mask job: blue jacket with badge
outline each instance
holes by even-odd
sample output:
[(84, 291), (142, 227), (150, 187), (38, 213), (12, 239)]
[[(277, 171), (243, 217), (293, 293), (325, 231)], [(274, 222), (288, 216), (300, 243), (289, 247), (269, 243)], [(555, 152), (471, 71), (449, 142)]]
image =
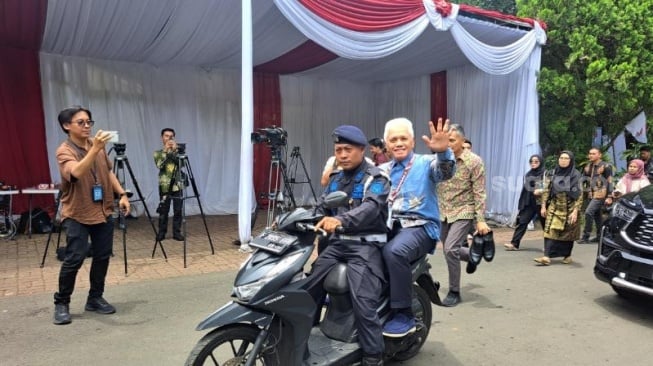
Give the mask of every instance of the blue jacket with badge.
[[(387, 198), (390, 192), (391, 186), (388, 176), (377, 167), (363, 160), (359, 167), (351, 171), (339, 171), (331, 174), (329, 182), (325, 191), (318, 200), (319, 210), (326, 215), (335, 217), (342, 222), (345, 233), (359, 235), (387, 233), (386, 223), (388, 216)], [(342, 191), (348, 194), (350, 200), (348, 206), (330, 210), (322, 207), (322, 203), (326, 195), (335, 191)]]

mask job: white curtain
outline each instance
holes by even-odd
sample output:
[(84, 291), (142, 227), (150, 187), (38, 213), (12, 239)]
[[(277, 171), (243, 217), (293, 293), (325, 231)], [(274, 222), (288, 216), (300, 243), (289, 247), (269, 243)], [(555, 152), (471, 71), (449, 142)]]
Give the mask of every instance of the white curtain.
[[(158, 172), (153, 161), (153, 152), (161, 147), (160, 130), (168, 126), (176, 130), (177, 141), (187, 143), (187, 153), (191, 171), (195, 179), (202, 206), (206, 214), (233, 214), (238, 212), (238, 174), (241, 163), (240, 156), (240, 73), (236, 71), (207, 71), (194, 67), (154, 67), (150, 65), (69, 57), (41, 53), (41, 74), (48, 149), (52, 177), (60, 177), (54, 155), (55, 149), (66, 137), (58, 125), (57, 116), (60, 110), (71, 105), (81, 105), (90, 109), (96, 122), (93, 130), (117, 130), (121, 141), (127, 144), (126, 154), (136, 180), (152, 214), (156, 216), (155, 209), (158, 204)], [(196, 199), (190, 198), (186, 204), (188, 214), (200, 213)], [(136, 194), (128, 173), (127, 186)], [(189, 186), (189, 195), (194, 193)]]
[(453, 122), (461, 124), (473, 145), (473, 151), (483, 158), (486, 168), (487, 188), (487, 216), (500, 223), (507, 224), (513, 222), (517, 212), (517, 204), (522, 185), (523, 176), (529, 168), (528, 159), (532, 154), (540, 153), (539, 140), (539, 114), (535, 80), (540, 66), (539, 46), (525, 64), (509, 75), (503, 76), (489, 75), (472, 66), (468, 66), (447, 70), (448, 104), (449, 116)]
[[(322, 170), (326, 161), (333, 153), (333, 142), (331, 136), (333, 129), (342, 124), (351, 124), (359, 126), (364, 132), (367, 138), (382, 137), (385, 123), (392, 118), (402, 116), (411, 119), (415, 124), (416, 133), (425, 133), (430, 112), (430, 85), (428, 76), (385, 83), (356, 83), (344, 80), (291, 76), (281, 76), (282, 111), (284, 126), (289, 132), (288, 145), (290, 149), (299, 145), (301, 154), (310, 176), (313, 187), (318, 196), (323, 190), (319, 183)], [(310, 203), (311, 193), (307, 184), (296, 184), (294, 190), (296, 198), (302, 203)], [(418, 142), (418, 147), (422, 148), (422, 143)]]

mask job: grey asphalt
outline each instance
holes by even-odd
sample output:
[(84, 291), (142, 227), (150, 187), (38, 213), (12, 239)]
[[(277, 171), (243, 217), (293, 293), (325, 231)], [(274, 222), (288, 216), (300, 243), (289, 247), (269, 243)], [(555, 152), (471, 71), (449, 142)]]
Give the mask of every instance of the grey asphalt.
[[(434, 318), (430, 335), (420, 354), (402, 365), (650, 365), (653, 334), (653, 303), (652, 299), (625, 300), (615, 295), (608, 285), (595, 279), (592, 272), (597, 245), (575, 245), (573, 265), (563, 265), (556, 261), (549, 267), (534, 267), (533, 257), (540, 255), (541, 240), (533, 240), (522, 243), (523, 251), (506, 253), (499, 246), (494, 262), (481, 264), (474, 275), (463, 274), (462, 303), (453, 309), (433, 306)], [(116, 314), (106, 315), (84, 312), (85, 291), (75, 292), (71, 306), (73, 323), (65, 326), (52, 325), (52, 294), (0, 298), (0, 365), (182, 365), (193, 346), (204, 333), (193, 330), (198, 322), (227, 301), (235, 271), (215, 273), (112, 286), (108, 288), (105, 295), (119, 310)], [(442, 297), (446, 294), (446, 265), (439, 251), (430, 260), (433, 265), (432, 274), (443, 282)]]

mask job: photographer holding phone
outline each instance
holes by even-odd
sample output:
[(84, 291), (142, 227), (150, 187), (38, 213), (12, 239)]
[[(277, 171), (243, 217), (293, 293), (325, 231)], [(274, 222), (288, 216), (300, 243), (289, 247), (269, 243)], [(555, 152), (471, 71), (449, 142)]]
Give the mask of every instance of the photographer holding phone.
[(165, 128), (161, 130), (162, 149), (154, 152), (154, 161), (156, 166), (159, 170), (159, 190), (160, 202), (157, 211), (159, 214), (159, 228), (156, 240), (161, 241), (165, 239), (168, 223), (168, 216), (171, 201), (173, 201), (173, 238), (178, 241), (183, 241), (184, 237), (181, 231), (182, 219), (182, 198), (183, 182), (179, 182), (176, 178), (178, 166), (177, 145), (175, 138), (175, 131), (171, 128)]
[(129, 213), (130, 205), (127, 195), (112, 171), (112, 165), (105, 150), (105, 145), (113, 135), (106, 131), (98, 130), (95, 136), (91, 137), (91, 128), (94, 124), (90, 110), (77, 106), (62, 110), (58, 116), (59, 125), (68, 137), (56, 150), (56, 155), (61, 178), (61, 216), (63, 225), (67, 232), (65, 255), (59, 274), (59, 289), (54, 295), (55, 310), (53, 323), (58, 325), (71, 323), (69, 307), (78, 271), (91, 249), (93, 258), (90, 270), (90, 289), (85, 307), (85, 311), (95, 311), (102, 314), (112, 314), (116, 309), (103, 298), (105, 280), (113, 247), (113, 235), (114, 227), (112, 215), (116, 196), (120, 196), (119, 205), (125, 216)]

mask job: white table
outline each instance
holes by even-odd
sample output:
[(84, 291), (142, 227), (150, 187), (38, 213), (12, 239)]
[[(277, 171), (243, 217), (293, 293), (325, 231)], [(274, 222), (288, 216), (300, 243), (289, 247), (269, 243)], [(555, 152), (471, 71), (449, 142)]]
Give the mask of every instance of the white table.
[(32, 201), (33, 195), (38, 194), (52, 194), (56, 196), (59, 192), (59, 189), (50, 188), (42, 189), (35, 187), (29, 187), (31, 188), (22, 189), (22, 194), (29, 194), (29, 204), (28, 233), (28, 237), (31, 238), (32, 230)]
[(8, 206), (7, 210), (3, 219), (7, 219), (10, 226), (9, 228), (6, 228), (8, 234), (8, 238), (11, 239), (15, 236), (16, 232), (16, 228), (13, 221), (12, 200), (12, 196), (21, 192), (18, 190), (0, 190), (0, 196), (9, 196), (8, 201)]

